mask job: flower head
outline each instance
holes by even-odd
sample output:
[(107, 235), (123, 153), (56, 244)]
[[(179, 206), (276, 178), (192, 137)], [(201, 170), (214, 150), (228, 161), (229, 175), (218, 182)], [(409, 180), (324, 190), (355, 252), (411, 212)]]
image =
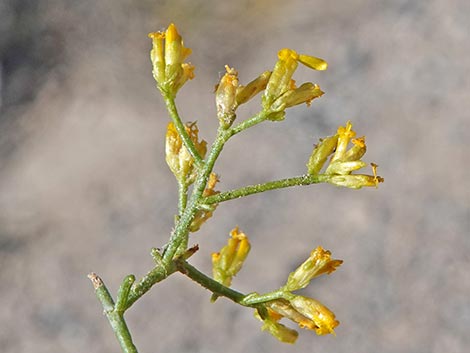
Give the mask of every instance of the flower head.
[(310, 320), (309, 324), (304, 327), (311, 329), (313, 329), (309, 326), (313, 323), (314, 329), (318, 335), (330, 334), (334, 334), (334, 328), (339, 325), (339, 321), (336, 320), (334, 313), (322, 304), (314, 299), (302, 296), (296, 296), (290, 300), (290, 304), (296, 311)]
[(289, 291), (294, 291), (306, 287), (310, 282), (314, 278), (326, 273), (329, 274), (342, 264), (343, 260), (331, 259), (331, 252), (320, 247), (316, 247), (310, 254), (309, 258), (303, 263), (293, 272), (289, 276), (286, 284), (284, 288)]
[[(173, 122), (170, 122), (167, 127), (165, 153), (166, 157), (166, 161), (170, 169), (178, 180), (188, 185), (194, 182), (197, 172), (194, 167), (194, 159), (184, 145), (182, 140)], [(203, 140), (199, 141), (198, 136), (198, 128), (195, 122), (193, 123), (187, 123), (185, 126), (186, 131), (193, 142), (197, 150), (202, 158), (205, 154), (207, 149), (207, 143)]]
[(153, 67), (153, 75), (159, 89), (174, 96), (177, 92), (188, 79), (194, 78), (194, 68), (191, 64), (182, 62), (191, 54), (191, 49), (184, 47), (183, 41), (181, 36), (178, 32), (176, 26), (172, 23), (165, 32), (153, 32), (148, 35), (152, 40), (153, 46), (150, 54)]
[(321, 59), (306, 55), (299, 54), (291, 49), (285, 48), (278, 51), (278, 60), (268, 81), (262, 102), (264, 109), (272, 112), (272, 115), (267, 119), (274, 120), (282, 120), (284, 116), (283, 111), (287, 108), (296, 105), (304, 103), (310, 104), (313, 99), (320, 97), (323, 93), (318, 85), (311, 83), (304, 83), (297, 89), (295, 82), (292, 78), (299, 62), (310, 68), (317, 70), (325, 70), (327, 67), (327, 63)]
[[(315, 146), (307, 164), (308, 173), (311, 175), (319, 175), (319, 180), (327, 182), (334, 185), (356, 189), (364, 187), (376, 187), (385, 180), (376, 174), (377, 165), (373, 164), (373, 175), (355, 174), (351, 173), (368, 165), (360, 159), (365, 155), (367, 148), (366, 149), (365, 137), (354, 138), (357, 133), (352, 129), (352, 125), (349, 120), (344, 127), (340, 126), (337, 130), (336, 135), (320, 140), (319, 144)], [(329, 155), (331, 158), (323, 175), (319, 173), (325, 164)], [(348, 149), (350, 143), (353, 143), (352, 147)]]
[(238, 227), (235, 227), (230, 233), (231, 238), (229, 238), (227, 245), (222, 248), (219, 253), (212, 253), (213, 273), (214, 279), (226, 286), (230, 286), (233, 278), (240, 270), (250, 250), (250, 244), (246, 235), (239, 231)]
[(233, 68), (226, 65), (226, 72), (221, 79), (217, 87), (216, 92), (216, 101), (217, 113), (221, 126), (226, 129), (231, 126), (236, 116), (235, 111), (238, 105), (236, 100), (237, 90), (239, 86), (238, 75), (237, 71)]
[(294, 343), (298, 335), (297, 331), (290, 329), (279, 323), (279, 320), (286, 318), (296, 323), (301, 328), (314, 331), (319, 335), (331, 334), (335, 334), (334, 330), (339, 324), (335, 317), (334, 313), (321, 303), (314, 299), (302, 296), (290, 294), (289, 299), (277, 299), (264, 303), (267, 310), (266, 314), (262, 316), (258, 311), (255, 315), (259, 320), (263, 321), (263, 325), (262, 329), (267, 331), (280, 341), (288, 343)]

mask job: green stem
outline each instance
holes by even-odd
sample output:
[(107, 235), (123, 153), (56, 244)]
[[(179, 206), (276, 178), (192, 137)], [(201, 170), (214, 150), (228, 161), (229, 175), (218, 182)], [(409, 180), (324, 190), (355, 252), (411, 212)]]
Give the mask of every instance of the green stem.
[(176, 269), (171, 262), (168, 266), (162, 265), (158, 265), (150, 271), (137, 283), (132, 286), (128, 296), (127, 302), (125, 307), (125, 311), (137, 300), (143, 295), (155, 284), (163, 280), (176, 271)]
[(131, 287), (135, 281), (135, 276), (133, 275), (129, 275), (124, 278), (124, 279), (118, 291), (117, 298), (115, 306), (116, 311), (123, 313), (124, 313), (131, 288)]
[(184, 125), (181, 120), (177, 111), (175, 102), (174, 97), (164, 91), (161, 91), (168, 110), (170, 116), (172, 120), (175, 125), (176, 129), (184, 144), (193, 158), (195, 164), (197, 168), (201, 168), (203, 166), (204, 162), (198, 152), (193, 142), (189, 136)]
[(263, 110), (257, 114), (250, 118), (231, 128), (229, 130), (231, 133), (231, 135), (234, 135), (251, 127), (266, 120), (266, 118), (269, 114)]
[(230, 138), (231, 134), (225, 130), (219, 129), (216, 139), (213, 144), (206, 162), (204, 163), (200, 173), (195, 182), (193, 192), (171, 236), (162, 258), (161, 264), (153, 269), (136, 284), (133, 285), (130, 291), (126, 306), (126, 310), (137, 300), (143, 295), (155, 284), (161, 281), (176, 271), (173, 260), (181, 244), (186, 241), (189, 233), (189, 227), (195, 215), (209, 176), (214, 166), (215, 162), (221, 151), (226, 141)]
[(223, 148), (226, 141), (232, 136), (229, 131), (219, 128), (216, 139), (213, 143), (206, 161), (195, 182), (193, 191), (189, 200), (187, 206), (179, 220), (174, 231), (171, 236), (167, 247), (163, 256), (163, 263), (167, 266), (171, 263), (180, 245), (188, 237), (190, 225), (197, 211), (199, 203), (208, 180), (209, 176), (213, 169), (216, 160)]
[(186, 183), (187, 182), (179, 182), (178, 180), (178, 215), (181, 216), (185, 209), (187, 204), (187, 197), (188, 187)]
[(323, 182), (327, 179), (322, 175), (304, 175), (296, 177), (283, 179), (244, 187), (224, 192), (214, 195), (206, 197), (201, 200), (201, 204), (207, 204), (205, 205), (215, 204), (226, 201), (270, 190), (285, 188), (295, 186), (308, 185)]
[(103, 307), (106, 316), (118, 340), (122, 350), (125, 353), (137, 353), (137, 349), (133, 343), (129, 330), (123, 316), (123, 313), (115, 309), (115, 304), (108, 290), (101, 279), (94, 273), (90, 273), (88, 276), (92, 282), (97, 297), (100, 301)]
[(219, 296), (223, 296), (237, 303), (241, 303), (245, 297), (245, 295), (239, 292), (229, 288), (209, 277), (203, 273), (198, 270), (187, 262), (182, 260), (176, 260), (175, 262), (178, 271), (187, 276), (199, 284), (203, 287), (209, 290), (213, 293)]
[(249, 307), (256, 307), (260, 304), (282, 298), (286, 299), (286, 297), (292, 296), (292, 294), (281, 289), (276, 291), (260, 295), (256, 293), (251, 293), (247, 295), (244, 294), (227, 287), (201, 272), (186, 261), (178, 258), (175, 262), (177, 270), (213, 293), (218, 296), (222, 296), (227, 298), (238, 304)]
[(283, 291), (279, 290), (259, 295), (256, 292), (252, 295), (247, 295), (239, 304), (246, 306), (254, 306), (254, 305), (263, 303), (278, 299), (284, 298), (289, 294)]

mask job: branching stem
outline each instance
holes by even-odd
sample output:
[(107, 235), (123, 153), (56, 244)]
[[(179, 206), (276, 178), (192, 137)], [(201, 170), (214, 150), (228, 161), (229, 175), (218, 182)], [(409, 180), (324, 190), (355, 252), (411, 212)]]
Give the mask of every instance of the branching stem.
[(168, 246), (163, 256), (163, 262), (167, 267), (173, 259), (180, 245), (188, 237), (190, 225), (197, 211), (198, 206), (204, 190), (206, 186), (209, 176), (213, 169), (216, 160), (222, 150), (225, 143), (232, 135), (226, 130), (219, 128), (216, 139), (212, 145), (208, 156), (204, 165), (195, 181), (194, 188), (190, 197), (186, 208), (181, 216), (177, 225), (169, 240)]
[(100, 301), (103, 307), (106, 316), (114, 332), (123, 352), (126, 353), (137, 353), (137, 349), (133, 343), (129, 330), (123, 316), (123, 312), (115, 308), (115, 304), (109, 292), (101, 278), (94, 273), (90, 273), (88, 276), (92, 282), (97, 297)]

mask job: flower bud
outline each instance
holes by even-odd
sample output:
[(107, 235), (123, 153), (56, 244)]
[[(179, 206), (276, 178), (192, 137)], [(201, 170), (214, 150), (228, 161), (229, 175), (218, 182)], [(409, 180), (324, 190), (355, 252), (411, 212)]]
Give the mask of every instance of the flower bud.
[(164, 33), (158, 32), (153, 32), (148, 35), (152, 40), (153, 46), (150, 54), (153, 70), (152, 69), (154, 79), (158, 82), (164, 82), (165, 78), (165, 69), (164, 46), (164, 40), (165, 36)]
[(334, 334), (334, 328), (338, 326), (339, 322), (335, 319), (335, 315), (326, 307), (315, 299), (296, 295), (290, 294), (288, 299), (277, 299), (264, 303), (268, 313), (264, 320), (258, 313), (257, 317), (265, 323), (268, 327), (263, 326), (263, 329), (267, 329), (275, 337), (282, 341), (278, 335), (277, 330), (270, 328), (271, 324), (277, 324), (282, 318), (286, 318), (298, 324), (299, 328), (313, 330), (319, 335), (330, 334)]
[(320, 141), (314, 148), (307, 164), (308, 174), (311, 175), (317, 175), (320, 171), (324, 165), (327, 159), (334, 151), (337, 145), (338, 135), (330, 136), (323, 139), (320, 139)]
[(291, 78), (298, 65), (297, 60), (299, 55), (293, 50), (285, 48), (278, 52), (278, 60), (274, 68), (267, 85), (263, 98), (263, 105), (264, 109), (269, 109), (274, 101), (288, 90), (292, 88)]
[(325, 174), (347, 175), (352, 173), (352, 171), (360, 169), (368, 165), (364, 162), (360, 160), (352, 161), (347, 161), (337, 160), (329, 164), (328, 168), (326, 169)]
[[(170, 122), (167, 127), (165, 153), (166, 161), (169, 167), (179, 182), (184, 183), (188, 185), (194, 182), (197, 172), (194, 168), (194, 161), (192, 156), (183, 144), (183, 142), (174, 124)], [(207, 144), (205, 140), (198, 141), (198, 129), (196, 123), (187, 123), (185, 128), (190, 138), (194, 144), (201, 157), (204, 157), (207, 149)]]
[(314, 329), (317, 335), (334, 334), (334, 328), (339, 325), (339, 321), (335, 320), (335, 314), (322, 304), (314, 299), (306, 297), (300, 296), (296, 296), (290, 300), (290, 303), (294, 309), (302, 315), (308, 318), (314, 323), (315, 327)]
[(216, 100), (217, 114), (220, 123), (222, 127), (226, 129), (231, 126), (236, 117), (235, 111), (237, 107), (236, 95), (238, 87), (239, 87), (238, 74), (236, 70), (226, 65), (226, 72), (220, 81), (217, 87), (216, 92)]
[(309, 82), (303, 84), (299, 87), (291, 90), (290, 89), (272, 103), (271, 107), (271, 111), (282, 111), (290, 107), (300, 104), (305, 103), (310, 106), (312, 100), (321, 96), (325, 93), (320, 90), (320, 88), (318, 85)]
[(228, 287), (231, 285), (232, 279), (240, 270), (250, 250), (250, 244), (247, 237), (244, 233), (239, 232), (238, 228), (234, 228), (230, 234), (231, 238), (228, 241), (227, 245), (221, 249), (219, 253), (212, 253), (213, 273), (214, 279), (219, 282)]
[(293, 272), (289, 276), (286, 284), (283, 288), (289, 291), (294, 291), (306, 287), (312, 279), (324, 273), (329, 274), (336, 270), (342, 263), (344, 261), (335, 259), (336, 260), (331, 259), (331, 252), (320, 247), (318, 247), (312, 251), (308, 259), (303, 263)]
[[(273, 112), (280, 112), (289, 107), (304, 103), (310, 104), (313, 99), (324, 95), (319, 86), (311, 83), (304, 83), (298, 89), (295, 85), (295, 81), (291, 79), (297, 67), (299, 62), (308, 67), (317, 70), (325, 70), (328, 64), (323, 60), (312, 56), (304, 55), (300, 55), (293, 50), (285, 48), (278, 51), (278, 62), (276, 63), (267, 85), (262, 102), (264, 110), (269, 110)], [(269, 120), (281, 120), (279, 119), (271, 119), (268, 117)]]
[(266, 88), (268, 82), (271, 75), (271, 71), (266, 71), (245, 86), (239, 86), (237, 89), (236, 99), (237, 105), (240, 105), (247, 102), (260, 92)]
[(183, 41), (174, 24), (171, 24), (165, 32), (155, 32), (149, 33), (149, 37), (152, 39), (153, 47), (151, 51), (151, 60), (153, 67), (153, 75), (157, 83), (159, 89), (174, 96), (186, 81), (194, 77), (194, 66), (182, 61), (190, 55), (191, 49), (184, 47)]
[(327, 178), (324, 180), (331, 184), (338, 186), (345, 187), (353, 189), (359, 189), (363, 187), (378, 187), (378, 183), (384, 182), (384, 178), (376, 175), (350, 174), (352, 175), (332, 175), (324, 176)]

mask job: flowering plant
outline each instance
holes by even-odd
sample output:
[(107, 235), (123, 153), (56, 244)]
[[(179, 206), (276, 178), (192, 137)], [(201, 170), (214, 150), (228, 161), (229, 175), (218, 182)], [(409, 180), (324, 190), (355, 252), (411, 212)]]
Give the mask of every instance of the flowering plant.
[[(296, 323), (299, 327), (315, 331), (318, 335), (333, 334), (339, 323), (332, 312), (317, 300), (295, 294), (297, 290), (305, 288), (315, 277), (334, 272), (343, 261), (331, 258), (331, 252), (318, 246), (299, 267), (289, 275), (284, 285), (272, 292), (261, 294), (255, 292), (244, 294), (230, 288), (232, 279), (240, 270), (250, 250), (249, 238), (237, 228), (232, 230), (227, 245), (212, 255), (213, 277), (204, 274), (190, 264), (187, 260), (198, 250), (198, 246), (188, 246), (190, 233), (198, 231), (213, 214), (221, 202), (270, 190), (294, 186), (326, 183), (349, 188), (375, 187), (384, 180), (376, 174), (377, 165), (372, 164), (372, 175), (352, 173), (367, 166), (361, 159), (366, 152), (365, 137), (356, 138), (350, 122), (338, 128), (335, 134), (321, 139), (314, 147), (307, 162), (307, 170), (304, 175), (247, 186), (232, 190), (220, 192), (215, 190), (220, 177), (213, 171), (216, 160), (229, 139), (249, 128), (266, 121), (280, 121), (285, 119), (287, 108), (304, 103), (309, 106), (314, 99), (321, 97), (323, 93), (318, 85), (308, 82), (297, 86), (292, 77), (299, 63), (315, 70), (325, 70), (328, 64), (323, 60), (312, 56), (300, 54), (291, 49), (280, 49), (274, 70), (264, 72), (246, 85), (240, 84), (236, 69), (225, 66), (226, 72), (216, 87), (215, 98), (219, 124), (216, 138), (209, 149), (206, 141), (199, 138), (199, 130), (195, 122), (183, 123), (177, 111), (175, 100), (177, 93), (186, 82), (194, 78), (194, 66), (183, 61), (191, 54), (191, 49), (185, 47), (175, 25), (171, 24), (165, 32), (150, 33), (153, 44), (150, 56), (155, 80), (166, 104), (171, 120), (167, 127), (166, 138), (166, 161), (178, 184), (178, 212), (168, 243), (161, 249), (152, 249), (151, 253), (156, 265), (138, 282), (132, 274), (125, 277), (114, 300), (100, 277), (93, 273), (89, 275), (108, 320), (124, 352), (137, 352), (124, 318), (124, 313), (154, 285), (176, 272), (181, 272), (212, 292), (211, 302), (222, 296), (238, 304), (255, 309), (255, 317), (262, 321), (262, 328), (282, 342), (294, 343), (298, 336), (298, 332), (280, 323), (281, 319), (286, 318)], [(261, 109), (256, 115), (235, 124), (237, 108), (262, 92)]]

